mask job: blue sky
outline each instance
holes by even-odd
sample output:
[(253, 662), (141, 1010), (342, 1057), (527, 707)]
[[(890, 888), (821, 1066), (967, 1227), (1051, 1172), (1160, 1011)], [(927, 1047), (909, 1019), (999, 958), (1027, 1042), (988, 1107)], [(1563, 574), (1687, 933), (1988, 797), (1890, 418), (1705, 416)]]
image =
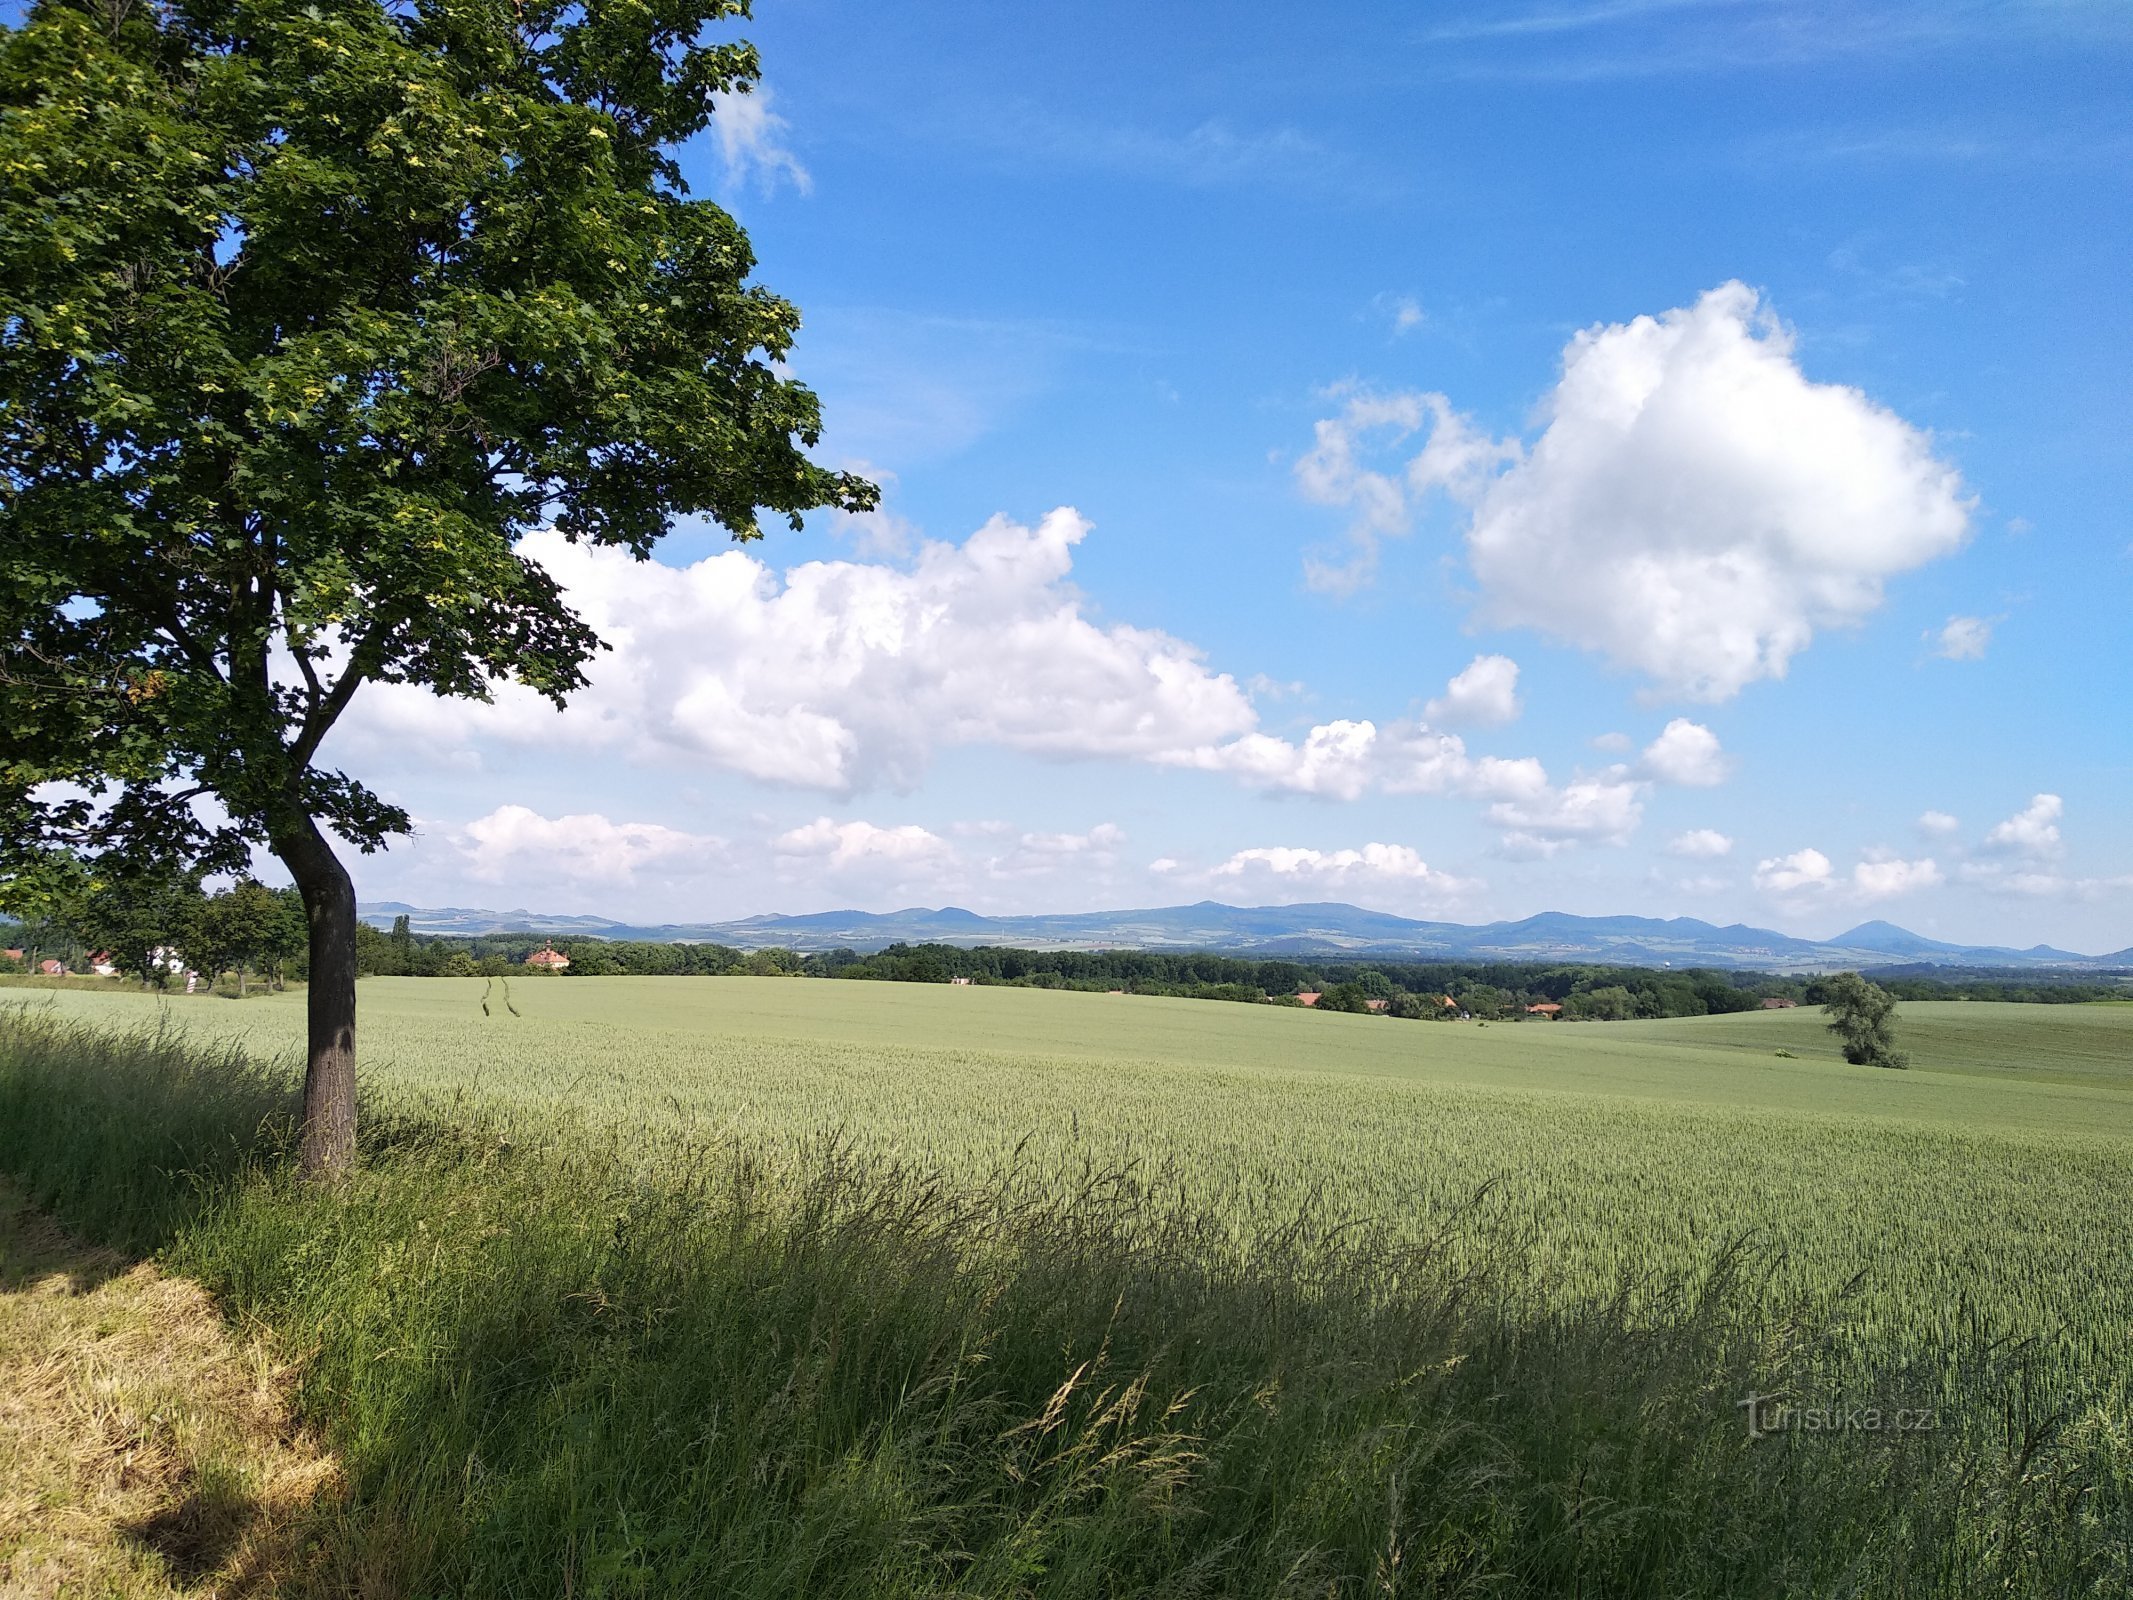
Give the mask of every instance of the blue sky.
[(878, 475), (886, 509), (734, 551), (714, 529), (679, 527), (654, 568), (544, 549), (616, 648), (571, 712), (441, 705), (388, 689), (359, 704), (338, 752), (421, 818), (420, 836), (356, 867), (364, 896), (692, 921), (765, 911), (955, 903), (992, 911), (1327, 899), (1467, 921), (1553, 910), (1705, 916), (1824, 936), (1876, 915), (1946, 938), (2104, 950), (2132, 945), (2133, 341), (2133, 11), (2120, 4), (1769, 5), (1743, 0), (1480, 6), (999, 5), (766, 0), (752, 25), (766, 81), (687, 156), (692, 182), (743, 218), (770, 284), (806, 314), (794, 367), (825, 401), (824, 458)]

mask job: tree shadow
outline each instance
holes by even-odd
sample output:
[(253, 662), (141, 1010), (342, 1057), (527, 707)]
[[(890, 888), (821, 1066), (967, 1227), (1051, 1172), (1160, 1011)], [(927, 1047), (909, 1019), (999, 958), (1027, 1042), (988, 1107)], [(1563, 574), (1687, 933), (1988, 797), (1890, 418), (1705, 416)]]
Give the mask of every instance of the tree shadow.
[[(122, 1536), (159, 1556), (175, 1583), (189, 1588), (227, 1568), (266, 1521), (266, 1509), (257, 1498), (229, 1479), (216, 1475), (204, 1481), (197, 1477), (182, 1486), (179, 1498), (150, 1515), (119, 1527)], [(251, 1583), (257, 1584), (260, 1562), (248, 1560), (239, 1576), (252, 1573)], [(217, 1590), (223, 1594), (244, 1592), (227, 1580)]]
[(85, 1244), (33, 1206), (5, 1177), (0, 1177), (0, 1293), (15, 1292), (58, 1275), (65, 1278), (69, 1294), (87, 1294), (134, 1267), (138, 1260), (108, 1248)]

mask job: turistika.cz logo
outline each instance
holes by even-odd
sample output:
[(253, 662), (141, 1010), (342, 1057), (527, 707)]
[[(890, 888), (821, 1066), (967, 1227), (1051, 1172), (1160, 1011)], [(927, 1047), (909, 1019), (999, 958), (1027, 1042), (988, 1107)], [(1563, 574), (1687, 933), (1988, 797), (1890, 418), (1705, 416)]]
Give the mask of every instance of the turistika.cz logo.
[(1759, 1439), (1779, 1433), (1840, 1434), (1892, 1437), (1936, 1431), (1940, 1424), (1936, 1407), (1887, 1408), (1875, 1406), (1832, 1407), (1788, 1404), (1782, 1395), (1751, 1394), (1736, 1405), (1744, 1412), (1749, 1439)]

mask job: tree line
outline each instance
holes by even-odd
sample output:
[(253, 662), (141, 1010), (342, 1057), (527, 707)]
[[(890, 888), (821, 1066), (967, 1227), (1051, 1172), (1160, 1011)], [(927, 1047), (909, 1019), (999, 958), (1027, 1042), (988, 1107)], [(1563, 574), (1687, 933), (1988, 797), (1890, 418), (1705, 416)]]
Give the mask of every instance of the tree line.
[(308, 930), (302, 896), (293, 888), (271, 889), (247, 877), (216, 893), (206, 892), (198, 875), (185, 873), (97, 873), (81, 863), (51, 862), (33, 887), (21, 879), (9, 885), (12, 899), (28, 912), (10, 925), (9, 939), (22, 953), (19, 958), (0, 956), (0, 969), (36, 973), (44, 960), (56, 960), (77, 973), (100, 956), (119, 973), (159, 988), (189, 969), (216, 981), (230, 973), (242, 998), (255, 974), (274, 987), (306, 975)]
[(358, 931), (358, 969), (367, 975), (474, 976), (527, 973), (526, 957), (550, 945), (570, 962), (557, 976), (778, 976), (946, 984), (962, 979), (974, 984), (1124, 993), (1259, 1004), (1296, 1005), (1301, 993), (1317, 993), (1317, 1010), (1382, 1013), (1396, 1018), (1508, 1020), (1525, 1017), (1529, 1005), (1557, 1003), (1564, 1018), (1619, 1021), (1756, 1010), (1766, 997), (1821, 1004), (1821, 980), (1708, 969), (1649, 969), (1588, 964), (1433, 962), (1242, 957), (1203, 952), (1042, 950), (899, 943), (867, 955), (847, 948), (804, 954), (774, 948), (745, 951), (719, 944), (493, 935), (415, 935), (401, 916), (389, 931), (365, 925)]

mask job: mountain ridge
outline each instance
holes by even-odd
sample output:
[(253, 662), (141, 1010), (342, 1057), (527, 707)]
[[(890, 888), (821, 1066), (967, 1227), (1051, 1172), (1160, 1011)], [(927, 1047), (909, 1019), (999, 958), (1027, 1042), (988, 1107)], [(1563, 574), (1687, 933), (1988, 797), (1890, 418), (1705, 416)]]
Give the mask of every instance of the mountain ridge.
[(1800, 938), (1738, 922), (1720, 926), (1696, 918), (1594, 917), (1549, 911), (1520, 919), (1470, 925), (1413, 919), (1333, 901), (1243, 908), (1205, 899), (1195, 904), (1096, 912), (986, 916), (958, 907), (908, 907), (889, 912), (839, 910), (793, 915), (770, 913), (716, 923), (639, 925), (599, 917), (457, 907), (423, 908), (396, 901), (365, 902), (358, 915), (382, 928), (404, 914), (415, 932), (430, 935), (584, 936), (664, 942), (706, 942), (807, 951), (846, 947), (865, 952), (899, 942), (1063, 948), (1206, 950), (1267, 958), (1361, 956), (1429, 960), (1592, 961), (1641, 966), (1708, 966), (1776, 971), (1815, 970), (1890, 964), (2091, 969), (2133, 965), (2133, 949), (2092, 957), (2039, 944), (2028, 950), (1955, 944), (1921, 936), (1884, 921), (1868, 921), (1826, 940)]

